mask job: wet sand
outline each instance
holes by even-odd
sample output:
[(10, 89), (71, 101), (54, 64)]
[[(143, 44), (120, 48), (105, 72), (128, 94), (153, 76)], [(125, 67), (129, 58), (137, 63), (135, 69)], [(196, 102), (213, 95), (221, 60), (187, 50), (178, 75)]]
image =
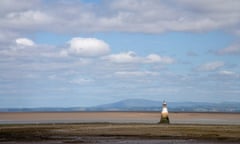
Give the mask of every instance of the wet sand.
[(0, 143), (11, 144), (51, 144), (56, 143), (60, 144), (67, 143), (71, 144), (75, 143), (88, 144), (96, 144), (94, 143), (103, 144), (125, 144), (129, 143), (134, 144), (156, 144), (160, 143), (173, 144), (177, 143), (184, 144), (190, 143), (197, 144), (216, 144), (218, 143), (223, 144), (228, 143), (235, 144), (239, 143), (240, 139), (240, 125), (200, 125), (172, 124), (168, 125), (152, 124), (135, 124), (99, 123), (94, 123), (88, 124), (86, 123), (84, 124), (30, 124), (0, 125)]
[[(0, 112), (0, 124), (21, 124), (34, 123), (32, 124), (39, 123), (105, 123), (103, 122), (110, 123), (158, 123), (160, 119), (160, 112)], [(240, 113), (169, 113), (170, 122), (173, 124), (221, 124), (240, 125)]]

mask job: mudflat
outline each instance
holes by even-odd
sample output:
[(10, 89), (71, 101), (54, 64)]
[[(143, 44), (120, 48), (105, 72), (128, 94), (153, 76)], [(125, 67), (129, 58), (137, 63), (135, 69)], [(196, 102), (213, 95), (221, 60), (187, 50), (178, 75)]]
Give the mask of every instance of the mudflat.
[[(158, 123), (160, 120), (160, 112), (0, 112), (0, 124), (28, 124), (51, 123), (106, 123)], [(171, 124), (214, 124), (235, 125), (240, 125), (240, 113), (183, 113), (169, 112), (169, 116)]]
[(160, 112), (18, 112), (14, 113), (6, 112), (2, 112), (0, 115), (0, 143), (11, 144), (50, 144), (75, 143), (88, 144), (92, 143), (107, 144), (157, 144), (161, 143), (166, 144), (172, 144), (176, 143), (185, 144), (189, 143), (198, 144), (223, 144), (227, 143), (236, 144), (240, 141), (240, 113), (177, 113), (171, 112), (169, 113), (170, 125), (161, 125), (157, 123), (160, 121)]
[(155, 124), (136, 124), (132, 123), (130, 124), (108, 123), (85, 123), (83, 124), (30, 124), (0, 125), (0, 143), (11, 144), (47, 144), (60, 143), (58, 144), (66, 143), (73, 144), (71, 143), (91, 144), (95, 143), (104, 144), (125, 144), (129, 143), (134, 144), (157, 144), (161, 143), (172, 144), (176, 143), (185, 144), (189, 143), (198, 144), (216, 144), (218, 143), (223, 144), (228, 143), (235, 144), (239, 143), (240, 139), (240, 125), (208, 125), (176, 124), (165, 125)]

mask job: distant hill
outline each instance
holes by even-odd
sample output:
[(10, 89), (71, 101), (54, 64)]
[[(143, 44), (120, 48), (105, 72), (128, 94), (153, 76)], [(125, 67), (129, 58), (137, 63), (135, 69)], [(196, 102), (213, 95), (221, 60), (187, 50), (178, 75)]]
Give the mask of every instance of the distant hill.
[[(169, 112), (170, 111), (195, 112), (240, 112), (240, 102), (234, 102), (214, 103), (194, 102), (169, 102), (167, 103)], [(86, 110), (93, 111), (160, 111), (162, 106), (162, 101), (156, 101), (141, 99), (126, 99), (128, 100), (123, 100), (118, 102), (107, 104), (89, 108)]]
[(118, 102), (107, 104), (101, 105), (94, 107), (90, 108), (90, 109), (94, 109), (111, 110), (129, 110), (146, 109), (157, 108), (157, 109), (161, 108), (162, 102), (149, 100), (141, 99), (126, 99), (128, 100), (123, 100)]
[[(74, 111), (160, 111), (162, 106), (162, 101), (157, 101), (141, 99), (128, 99), (116, 102), (92, 107), (71, 107), (63, 108), (59, 107), (55, 108), (0, 108), (0, 112), (33, 112), (42, 111), (48, 112), (52, 111), (55, 112)], [(240, 112), (240, 102), (233, 102), (215, 103), (193, 102), (167, 102), (168, 108), (169, 111), (184, 112)]]

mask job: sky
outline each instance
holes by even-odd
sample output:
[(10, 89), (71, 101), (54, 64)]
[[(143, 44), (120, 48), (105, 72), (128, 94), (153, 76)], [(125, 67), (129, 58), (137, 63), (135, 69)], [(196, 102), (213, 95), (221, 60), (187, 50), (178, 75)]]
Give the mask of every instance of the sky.
[(144, 99), (161, 101), (182, 102), (188, 101), (199, 102), (240, 102), (240, 0), (234, 0), (124, 0), (15, 0), (0, 0), (0, 108), (14, 107), (18, 108), (29, 107), (83, 107), (99, 105), (127, 99)]

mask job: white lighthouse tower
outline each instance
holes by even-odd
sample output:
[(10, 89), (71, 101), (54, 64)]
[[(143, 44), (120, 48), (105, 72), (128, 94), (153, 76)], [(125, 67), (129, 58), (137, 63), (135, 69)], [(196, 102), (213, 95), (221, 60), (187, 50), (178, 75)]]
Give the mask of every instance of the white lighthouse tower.
[(162, 109), (160, 123), (162, 123), (169, 124), (170, 122), (168, 115), (167, 103), (164, 101), (163, 100)]

